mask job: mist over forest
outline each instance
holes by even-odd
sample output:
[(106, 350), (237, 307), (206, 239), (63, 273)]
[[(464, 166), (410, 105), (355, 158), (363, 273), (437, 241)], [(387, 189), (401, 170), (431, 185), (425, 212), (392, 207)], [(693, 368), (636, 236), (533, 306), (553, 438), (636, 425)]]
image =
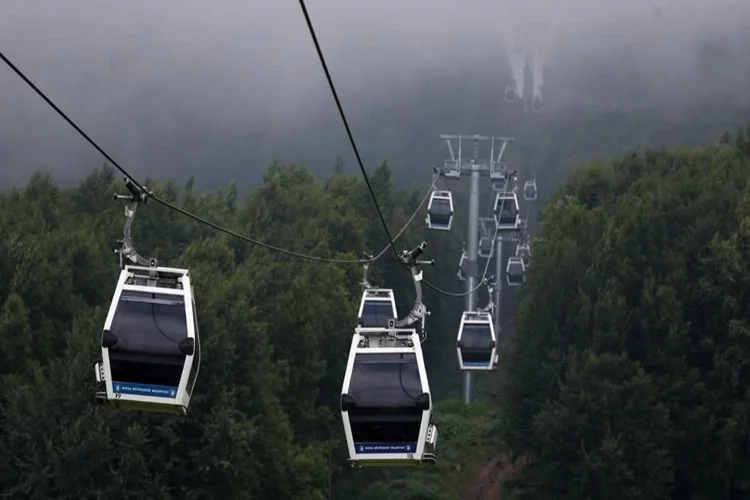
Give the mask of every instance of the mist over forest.
[[(308, 9), (369, 176), (361, 175), (297, 2), (100, 0), (0, 0), (0, 50), (136, 179), (154, 189), (149, 203), (123, 232), (122, 177), (9, 68), (0, 69), (0, 438), (0, 498), (29, 499), (448, 500), (749, 498), (750, 380), (750, 174), (750, 2), (713, 0), (430, 0), (402, 2), (309, 1)], [(121, 296), (114, 246), (120, 235), (161, 264), (188, 269), (196, 302), (184, 306), (200, 345), (194, 371), (180, 368), (179, 389), (190, 371), (190, 411), (179, 417), (124, 411), (92, 402), (102, 383), (116, 401), (122, 396), (107, 353)], [(481, 236), (501, 247), (494, 260), (467, 250), (468, 183), (431, 176), (449, 153), (439, 134), (514, 136), (503, 158), (520, 179), (481, 183), (479, 216), (491, 216), (497, 189), (519, 201), (515, 230)], [(401, 402), (392, 403), (383, 371), (362, 375), (366, 387), (353, 397), (358, 310), (367, 284), (392, 290), (400, 319), (415, 306), (427, 306), (426, 337), (412, 337), (413, 352), (423, 353), (423, 369), (410, 375), (423, 391), (417, 398), (405, 388), (401, 363), (389, 381)], [(387, 439), (355, 437), (345, 401), (368, 396), (372, 386), (385, 395), (360, 427), (382, 431), (376, 409), (405, 410), (419, 443), (398, 465), (425, 460), (432, 423), (440, 428), (434, 467), (349, 467), (355, 448)], [(484, 368), (466, 385), (462, 338), (464, 312), (483, 308), (489, 298)], [(505, 99), (509, 87), (521, 88), (526, 56), (536, 57), (533, 93), (543, 96), (543, 111)], [(450, 231), (428, 230), (430, 194), (451, 190)], [(404, 272), (404, 253), (427, 242), (420, 274)], [(525, 250), (521, 285), (511, 287), (508, 259), (520, 260)], [(153, 304), (146, 316), (154, 337), (184, 345), (161, 331)], [(539, 199), (524, 194), (533, 175)], [(395, 260), (386, 240), (398, 230)], [(363, 267), (362, 251), (382, 254)], [(387, 230), (375, 214), (374, 197)]]
[[(704, 140), (707, 133), (742, 123), (750, 108), (750, 70), (744, 61), (750, 30), (747, 4), (714, 2), (592, 2), (577, 0), (553, 9), (541, 2), (525, 4), (478, 1), (460, 11), (462, 22), (455, 23), (456, 4), (435, 1), (427, 11), (416, 4), (396, 11), (386, 6), (311, 5), (310, 9), (348, 118), (369, 169), (386, 159), (401, 182), (419, 183), (446, 153), (437, 135), (441, 133), (516, 135), (519, 148), (508, 150), (511, 159), (531, 140), (540, 148), (536, 162), (548, 163), (562, 150), (567, 159), (612, 155), (632, 147)], [(198, 186), (217, 189), (235, 179), (243, 190), (256, 185), (273, 156), (287, 163), (301, 163), (322, 175), (328, 173), (340, 154), (349, 169), (355, 168), (353, 155), (296, 5), (250, 6), (228, 1), (219, 9), (208, 9), (199, 2), (186, 2), (180, 10), (134, 2), (128, 8), (115, 3), (43, 2), (33, 11), (11, 1), (0, 22), (0, 45), (43, 89), (137, 175), (181, 180), (194, 175)], [(24, 183), (37, 168), (48, 168), (63, 184), (73, 184), (102, 161), (89, 147), (10, 71), (1, 71), (2, 100), (0, 116), (0, 186)], [(513, 38), (520, 34), (546, 40), (542, 84), (546, 113), (528, 120), (505, 105), (500, 96), (512, 76)], [(271, 21), (273, 30), (259, 29)]]

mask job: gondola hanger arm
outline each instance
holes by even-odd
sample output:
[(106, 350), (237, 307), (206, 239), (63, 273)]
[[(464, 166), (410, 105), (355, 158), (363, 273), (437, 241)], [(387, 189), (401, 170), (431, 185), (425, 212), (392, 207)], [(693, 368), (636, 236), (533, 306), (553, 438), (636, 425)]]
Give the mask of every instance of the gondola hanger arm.
[(135, 214), (139, 203), (146, 203), (151, 193), (135, 185), (129, 178), (125, 178), (125, 182), (126, 188), (130, 191), (130, 195), (123, 195), (115, 194), (114, 198), (120, 200), (127, 200), (130, 202), (125, 208), (125, 215), (126, 219), (123, 231), (123, 237), (119, 242), (121, 247), (114, 251), (119, 254), (121, 269), (125, 267), (125, 259), (137, 265), (154, 268), (158, 266), (158, 261), (155, 257), (147, 259), (143, 257), (138, 253), (133, 244), (131, 234), (131, 229)]
[(422, 301), (423, 296), (421, 283), (422, 279), (422, 272), (419, 265), (435, 265), (435, 260), (419, 260), (418, 257), (424, 252), (424, 248), (427, 246), (426, 242), (422, 242), (412, 250), (402, 252), (399, 258), (402, 264), (410, 269), (415, 289), (415, 299), (414, 304), (410, 312), (403, 318), (394, 322), (394, 327), (399, 328), (408, 327), (416, 323), (421, 321), (420, 334), (423, 341), (426, 336), (424, 328), (424, 319), (429, 313)]

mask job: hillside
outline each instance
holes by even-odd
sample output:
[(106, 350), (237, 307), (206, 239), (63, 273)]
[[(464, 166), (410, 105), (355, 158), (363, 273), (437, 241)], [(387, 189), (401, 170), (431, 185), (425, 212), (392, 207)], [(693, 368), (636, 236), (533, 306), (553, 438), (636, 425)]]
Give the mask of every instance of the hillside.
[[(483, 401), (467, 407), (454, 400), (458, 379), (454, 356), (455, 328), (462, 301), (428, 294), (430, 338), (425, 344), (427, 367), (437, 400), (436, 421), (441, 429), (437, 469), (353, 471), (346, 466), (337, 406), (347, 349), (359, 298), (360, 266), (336, 266), (293, 259), (214, 232), (151, 203), (139, 209), (134, 228), (136, 247), (170, 265), (190, 267), (195, 284), (204, 362), (189, 415), (183, 419), (120, 412), (94, 405), (93, 363), (117, 272), (112, 249), (122, 230), (122, 204), (110, 198), (121, 186), (108, 168), (96, 170), (75, 189), (57, 187), (46, 174), (37, 173), (26, 187), (1, 194), (0, 226), (6, 236), (0, 243), (0, 490), (14, 498), (289, 498), (374, 500), (398, 495), (407, 499), (452, 500), (465, 493), (478, 498), (677, 498), (695, 498), (721, 490), (728, 499), (748, 493), (743, 478), (748, 434), (745, 359), (749, 355), (745, 332), (746, 223), (749, 207), (750, 140), (745, 130), (699, 149), (649, 150), (576, 170), (543, 211), (535, 241), (534, 264), (522, 297), (514, 334), (504, 346), (500, 374), (484, 379)], [(236, 230), (289, 249), (320, 255), (356, 255), (355, 250), (382, 248), (382, 236), (360, 177), (334, 174), (321, 183), (303, 168), (272, 164), (260, 189), (240, 200), (233, 186), (216, 193), (198, 193), (191, 185), (151, 184), (163, 197)], [(416, 222), (399, 242), (405, 249), (424, 238), (439, 265), (426, 271), (428, 279), (450, 290), (459, 241), (430, 234)], [(371, 175), (391, 227), (400, 227), (417, 208), (424, 192), (399, 191), (391, 184), (389, 166), (383, 165)], [(387, 254), (369, 275), (375, 283), (394, 285), (402, 312), (409, 307), (412, 291), (408, 278)]]
[(746, 480), (748, 427), (747, 359), (750, 354), (747, 338), (747, 283), (750, 147), (745, 129), (733, 137), (726, 134), (721, 143), (692, 150), (646, 150), (609, 163), (596, 163), (575, 172), (543, 212), (535, 244), (535, 260), (518, 312), (516, 336), (505, 346), (501, 388), (496, 398), (501, 417), (497, 429), (511, 455), (529, 460), (505, 498), (745, 498), (749, 493)]
[[(123, 204), (110, 196), (123, 188), (109, 168), (94, 171), (76, 188), (60, 188), (44, 173), (36, 173), (27, 186), (0, 195), (0, 312), (0, 492), (12, 498), (185, 498), (282, 499), (355, 498), (346, 491), (361, 491), (380, 475), (357, 474), (346, 466), (338, 408), (341, 383), (360, 295), (361, 265), (338, 266), (296, 259), (224, 236), (151, 202), (141, 207), (135, 218), (133, 238), (141, 254), (157, 256), (163, 265), (189, 267), (195, 288), (203, 361), (188, 417), (175, 418), (118, 411), (94, 405), (95, 384), (92, 365), (100, 356), (101, 331), (118, 273), (113, 247), (122, 234)], [(335, 174), (320, 183), (304, 168), (274, 164), (268, 169), (262, 188), (240, 200), (234, 186), (216, 193), (197, 193), (190, 180), (182, 189), (170, 183), (149, 185), (164, 198), (235, 230), (288, 249), (317, 255), (356, 258), (361, 250), (383, 248), (382, 230), (371, 216), (371, 204), (361, 177)], [(490, 443), (477, 447), (493, 421), (491, 408), (465, 407), (450, 401), (459, 382), (454, 347), (459, 304), (427, 293), (424, 300), (431, 310), (430, 337), (424, 347), (445, 447), (437, 477), (447, 482), (433, 485), (446, 496), (461, 489), (461, 466), (481, 460)], [(456, 240), (427, 236), (419, 216), (399, 243), (405, 250), (426, 237), (429, 255), (439, 262), (425, 273), (438, 286), (451, 288), (452, 267), (458, 248)], [(390, 170), (385, 164), (370, 175), (390, 226), (399, 228), (418, 207), (425, 192), (398, 191), (390, 182)], [(371, 282), (396, 288), (400, 311), (407, 311), (414, 297), (411, 282), (389, 252), (370, 271)], [(385, 481), (382, 489), (399, 486)]]

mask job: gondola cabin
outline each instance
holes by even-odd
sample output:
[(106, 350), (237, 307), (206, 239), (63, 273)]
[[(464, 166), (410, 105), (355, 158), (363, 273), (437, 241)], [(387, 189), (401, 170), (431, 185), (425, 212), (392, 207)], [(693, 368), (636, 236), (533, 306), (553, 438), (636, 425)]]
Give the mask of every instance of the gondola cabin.
[(523, 265), (526, 270), (530, 265), (531, 253), (531, 248), (529, 243), (522, 243), (517, 246), (516, 251), (516, 256), (522, 259)]
[(514, 192), (498, 192), (496, 196), (494, 208), (495, 219), (497, 224), (497, 230), (506, 232), (519, 230), (520, 224), (520, 211), (516, 193)]
[(516, 92), (514, 88), (510, 86), (506, 86), (505, 91), (504, 97), (506, 102), (510, 102), (511, 103), (516, 101), (517, 97)]
[(534, 96), (532, 100), (532, 111), (538, 113), (543, 111), (543, 104), (542, 100), (540, 96)]
[(524, 199), (527, 201), (533, 201), (537, 199), (537, 188), (535, 180), (527, 180), (524, 184)]
[(496, 369), (498, 358), (495, 332), (491, 314), (487, 312), (475, 311), (477, 312), (464, 312), (460, 323), (457, 341), (457, 352), (459, 367), (462, 371), (486, 371)]
[(457, 160), (447, 160), (444, 162), (443, 175), (446, 178), (453, 178), (457, 179), (460, 178), (460, 162)]
[(426, 221), (428, 228), (432, 229), (449, 231), (451, 227), (454, 213), (452, 194), (450, 191), (433, 191), (428, 204)]
[(119, 408), (182, 414), (186, 414), (197, 377), (200, 364), (200, 346), (193, 291), (189, 271), (182, 269), (155, 267), (125, 266), (120, 275), (115, 292), (105, 323), (101, 341), (102, 360), (95, 365), (97, 381), (104, 384), (106, 391), (97, 393), (99, 403), (109, 403)]
[(363, 293), (359, 308), (357, 325), (361, 327), (385, 327), (389, 324), (389, 320), (395, 320), (397, 317), (397, 312), (394, 293), (392, 289), (366, 289)]
[(373, 466), (403, 466), (429, 464), (435, 464), (435, 448), (437, 440), (437, 427), (431, 422), (433, 407), (419, 336), (414, 329), (378, 328), (357, 328), (353, 337), (342, 389), (341, 402), (342, 419), (349, 453), (349, 461), (354, 467)]
[(525, 283), (526, 273), (526, 269), (522, 257), (515, 256), (513, 257), (509, 257), (506, 267), (506, 276), (507, 284), (512, 287), (519, 286)]
[(485, 237), (481, 237), (479, 242), (478, 249), (478, 255), (483, 258), (490, 258), (492, 255), (494, 249), (493, 240), (489, 235)]

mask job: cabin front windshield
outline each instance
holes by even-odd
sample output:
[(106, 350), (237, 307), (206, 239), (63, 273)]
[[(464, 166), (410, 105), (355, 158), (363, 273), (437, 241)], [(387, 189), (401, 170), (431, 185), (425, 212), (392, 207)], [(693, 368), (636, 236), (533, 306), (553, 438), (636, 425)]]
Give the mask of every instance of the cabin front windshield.
[(365, 327), (387, 327), (389, 319), (395, 319), (393, 313), (393, 309), (391, 301), (375, 300), (366, 300), (364, 304), (360, 321), (360, 326)]
[(451, 204), (450, 200), (444, 199), (434, 199), (431, 206), (429, 211), (431, 216), (439, 223), (443, 223), (447, 224), (447, 222), (452, 214)]
[(355, 400), (358, 407), (383, 408), (415, 408), (415, 400), (422, 393), (422, 389), (416, 356), (414, 353), (391, 353), (387, 354), (357, 354), (355, 360), (350, 384), (349, 393)]
[(515, 206), (512, 199), (499, 199), (500, 211), (500, 217), (504, 219), (511, 219), (515, 217)]
[(524, 272), (524, 268), (522, 260), (518, 261), (511, 262), (508, 266), (508, 272), (511, 276), (518, 277), (522, 276)]
[(354, 444), (358, 453), (414, 453), (419, 436), (423, 411), (416, 407), (416, 399), (423, 392), (416, 357), (414, 353), (395, 353), (393, 354), (358, 354), (355, 360), (350, 384), (349, 393), (355, 400), (356, 407), (348, 411)]
[(429, 210), (430, 223), (434, 226), (440, 228), (447, 228), (451, 222), (452, 212), (449, 200), (434, 200)]
[(485, 364), (491, 362), (492, 344), (492, 335), (490, 325), (485, 323), (464, 323), (461, 338), (462, 345), (461, 352), (464, 364), (468, 365)]
[(171, 387), (175, 388), (179, 386), (186, 355), (179, 350), (179, 343), (188, 337), (185, 302), (183, 296), (146, 292), (138, 292), (123, 290), (110, 329), (118, 340), (109, 350), (110, 365), (113, 384), (120, 382)]

